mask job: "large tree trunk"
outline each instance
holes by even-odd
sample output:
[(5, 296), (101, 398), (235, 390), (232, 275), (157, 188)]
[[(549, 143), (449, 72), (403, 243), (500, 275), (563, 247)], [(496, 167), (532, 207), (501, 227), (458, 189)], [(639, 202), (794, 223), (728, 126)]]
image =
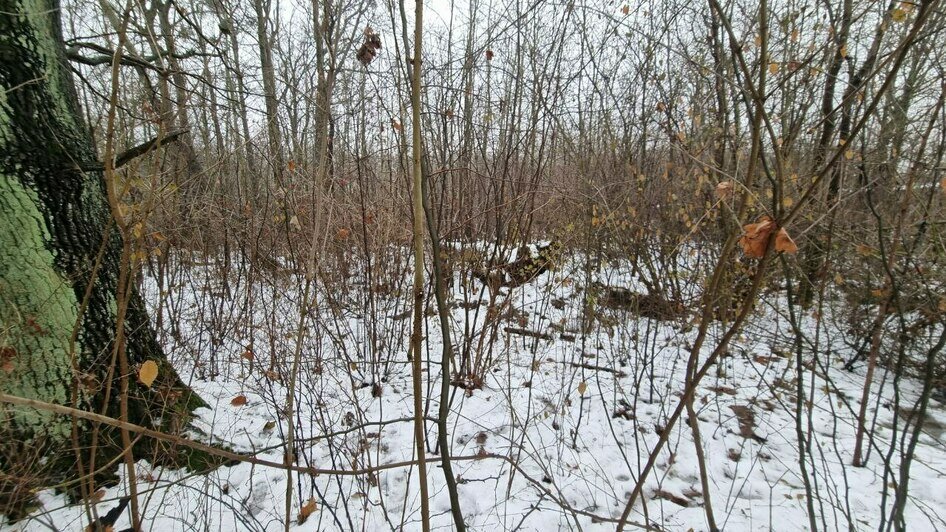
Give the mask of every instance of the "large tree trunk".
[[(0, 373), (0, 391), (13, 395), (102, 412), (118, 418), (118, 371), (112, 357), (116, 325), (116, 289), (122, 242), (110, 213), (103, 176), (87, 127), (83, 124), (62, 41), (58, 0), (0, 0), (0, 352), (3, 358)], [(159, 379), (151, 389), (133, 383), (129, 391), (129, 421), (144, 426), (165, 426), (202, 402), (182, 384), (158, 345), (141, 297), (132, 292), (125, 324), (128, 363), (132, 371), (145, 360), (154, 360), (160, 368)], [(0, 441), (0, 473), (8, 472), (19, 449), (39, 450), (52, 459), (57, 451), (73, 464), (72, 420), (32, 410), (0, 405)], [(110, 437), (103, 427), (98, 451), (114, 457), (119, 451), (118, 437)], [(56, 476), (69, 477), (79, 472), (62, 470)], [(91, 431), (79, 429), (81, 444)], [(105, 402), (105, 389), (111, 388), (109, 401)]]

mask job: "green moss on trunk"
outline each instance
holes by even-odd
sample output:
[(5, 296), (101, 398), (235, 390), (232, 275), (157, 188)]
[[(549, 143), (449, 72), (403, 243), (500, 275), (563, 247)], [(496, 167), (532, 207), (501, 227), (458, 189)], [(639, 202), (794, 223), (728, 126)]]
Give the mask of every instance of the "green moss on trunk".
[[(122, 246), (121, 236), (113, 227), (100, 164), (81, 115), (62, 41), (58, 0), (0, 0), (0, 321), (0, 391), (59, 404), (70, 404), (76, 386), (80, 407), (118, 417), (118, 371), (114, 372), (111, 395), (107, 403), (104, 398), (116, 333), (116, 289)], [(161, 379), (151, 389), (133, 384), (129, 392), (129, 419), (131, 423), (168, 429), (182, 426), (193, 409), (204, 404), (180, 380), (159, 347), (142, 300), (136, 293), (131, 296), (125, 323), (127, 355), (130, 368), (150, 359), (161, 365)], [(66, 464), (75, 463), (71, 448), (71, 420), (0, 406), (4, 432), (0, 437), (0, 473), (7, 473), (13, 467), (8, 458), (17, 459), (17, 449), (40, 448), (60, 452)], [(115, 430), (102, 428), (97, 466), (122, 449)], [(75, 325), (79, 325), (76, 347), (71, 350), (70, 342)], [(80, 302), (88, 294), (90, 299), (80, 317)], [(60, 479), (80, 472), (59, 471)], [(84, 439), (91, 431), (79, 431)]]

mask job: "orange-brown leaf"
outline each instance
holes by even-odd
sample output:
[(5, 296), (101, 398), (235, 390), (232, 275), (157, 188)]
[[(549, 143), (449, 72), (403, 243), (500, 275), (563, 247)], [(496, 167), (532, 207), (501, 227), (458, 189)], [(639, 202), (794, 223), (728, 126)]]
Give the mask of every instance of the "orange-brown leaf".
[(158, 366), (153, 360), (147, 360), (140, 367), (138, 375), (139, 381), (146, 386), (150, 388), (152, 384), (158, 375)]
[(763, 258), (768, 242), (768, 238), (775, 229), (775, 224), (769, 216), (762, 216), (755, 224), (749, 224), (744, 226), (744, 234), (739, 241), (745, 255), (751, 258)]
[(298, 518), (298, 524), (304, 524), (309, 517), (317, 508), (317, 504), (314, 498), (310, 498), (301, 508)]
[(798, 249), (797, 245), (784, 228), (781, 228), (776, 235), (775, 249), (780, 252), (784, 252), (789, 254), (793, 254), (797, 253)]
[(231, 400), (231, 404), (232, 406), (236, 406), (238, 407), (247, 404), (247, 400), (246, 396), (241, 394), (235, 397)]

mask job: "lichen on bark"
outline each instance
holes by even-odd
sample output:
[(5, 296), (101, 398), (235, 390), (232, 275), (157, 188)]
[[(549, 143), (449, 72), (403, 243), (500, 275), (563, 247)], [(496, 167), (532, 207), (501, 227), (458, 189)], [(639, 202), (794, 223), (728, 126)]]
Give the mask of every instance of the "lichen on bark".
[[(0, 390), (14, 395), (82, 408), (118, 417), (118, 371), (111, 371), (116, 333), (116, 287), (123, 243), (110, 214), (102, 172), (88, 129), (82, 123), (78, 101), (64, 53), (57, 0), (0, 0), (0, 321)], [(140, 295), (132, 291), (125, 320), (126, 351), (130, 368), (152, 359), (163, 367), (159, 382), (150, 389), (133, 383), (129, 392), (129, 422), (147, 426), (171, 427), (170, 413), (186, 417), (194, 407), (205, 405), (183, 384), (161, 350)], [(51, 418), (43, 414), (0, 407), (0, 420), (5, 428), (0, 451), (17, 439), (22, 447), (38, 441), (63, 453), (71, 455), (71, 420)], [(114, 444), (113, 453), (122, 450), (117, 438), (101, 437), (98, 452)], [(73, 392), (78, 393), (78, 404), (72, 405)], [(103, 396), (113, 378), (108, 400)], [(75, 329), (78, 342), (70, 343)]]
[[(78, 317), (78, 305), (73, 291), (53, 265), (53, 255), (45, 246), (49, 236), (36, 205), (35, 195), (21, 186), (15, 178), (2, 173), (0, 177), (0, 234), (5, 235), (0, 241), (0, 345), (3, 352), (3, 365), (0, 371), (0, 389), (13, 395), (63, 404), (67, 401), (72, 378), (69, 350), (71, 332)], [(10, 409), (8, 422), (36, 434), (40, 434), (62, 442), (69, 433), (69, 422), (50, 414), (29, 409)], [(3, 113), (0, 111), (0, 139), (4, 134)]]
[[(3, 354), (0, 369), (0, 389), (13, 395), (64, 403), (68, 398), (72, 375), (69, 347), (71, 333), (78, 317), (78, 306), (75, 293), (56, 265), (46, 218), (40, 210), (41, 201), (36, 191), (24, 185), (33, 170), (13, 153), (21, 142), (21, 120), (14, 119), (24, 111), (13, 109), (12, 104), (23, 100), (19, 91), (31, 91), (36, 89), (27, 83), (11, 84), (16, 77), (2, 72), (0, 91), (0, 236), (0, 348)], [(31, 47), (35, 52), (35, 60), (45, 62), (48, 99), (56, 102), (63, 125), (76, 128), (63, 88), (54, 47), (42, 45), (42, 36), (53, 42), (54, 32), (41, 14), (44, 7), (40, 2), (27, 1), (17, 15), (8, 12), (1, 16), (7, 19), (0, 29), (4, 34), (0, 39), (0, 60), (5, 62), (16, 53), (15, 47)], [(63, 441), (69, 432), (68, 420), (31, 410), (4, 408), (7, 425), (54, 443)], [(13, 25), (28, 24), (34, 31), (13, 31)], [(1, 67), (5, 72), (28, 65), (7, 64)], [(29, 117), (39, 119), (43, 114), (35, 107)]]

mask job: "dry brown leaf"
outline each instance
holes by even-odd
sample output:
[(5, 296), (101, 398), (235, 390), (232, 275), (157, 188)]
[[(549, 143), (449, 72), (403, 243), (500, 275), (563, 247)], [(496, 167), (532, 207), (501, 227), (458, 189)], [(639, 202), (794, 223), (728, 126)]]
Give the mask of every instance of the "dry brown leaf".
[(581, 381), (578, 386), (577, 388), (578, 392), (581, 396), (583, 396), (587, 390), (587, 384), (585, 381)]
[(13, 347), (7, 346), (0, 348), (0, 368), (6, 373), (12, 373), (15, 369), (14, 359), (15, 359), (17, 352)]
[(158, 366), (153, 360), (146, 360), (141, 366), (138, 373), (139, 382), (150, 388), (152, 384), (158, 376)]
[(241, 394), (235, 397), (231, 400), (231, 405), (234, 406), (238, 407), (247, 404), (247, 400), (246, 396)]
[(744, 226), (744, 234), (739, 241), (745, 255), (751, 258), (761, 258), (764, 256), (769, 236), (776, 227), (774, 222), (768, 215), (763, 215), (755, 224), (749, 224)]
[(317, 508), (317, 504), (314, 498), (310, 498), (301, 508), (298, 518), (298, 524), (304, 524), (309, 517)]
[(784, 252), (790, 254), (797, 254), (798, 248), (796, 244), (784, 228), (780, 228), (776, 236), (775, 249), (780, 252)]
[(717, 197), (723, 200), (727, 199), (733, 195), (734, 189), (734, 183), (731, 181), (723, 181), (717, 185), (715, 192)]

